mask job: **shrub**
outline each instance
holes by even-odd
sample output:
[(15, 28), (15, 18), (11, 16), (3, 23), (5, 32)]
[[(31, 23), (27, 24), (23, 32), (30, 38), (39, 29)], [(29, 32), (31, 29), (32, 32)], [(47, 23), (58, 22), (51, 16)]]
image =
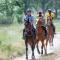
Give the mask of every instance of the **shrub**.
[(22, 23), (22, 15), (18, 16), (20, 15), (17, 15), (17, 21), (18, 23)]
[(2, 15), (0, 15), (0, 24), (9, 24), (13, 23), (13, 20), (11, 16), (7, 16), (9, 17)]

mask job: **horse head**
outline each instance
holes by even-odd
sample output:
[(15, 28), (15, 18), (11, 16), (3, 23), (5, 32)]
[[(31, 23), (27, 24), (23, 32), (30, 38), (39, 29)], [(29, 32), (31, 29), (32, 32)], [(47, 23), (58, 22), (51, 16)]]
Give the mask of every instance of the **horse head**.
[(42, 24), (42, 17), (39, 17), (39, 18), (37, 22), (37, 26), (40, 26), (41, 28)]
[(42, 18), (40, 16), (39, 19), (38, 18), (36, 29), (37, 27), (37, 32), (42, 32)]

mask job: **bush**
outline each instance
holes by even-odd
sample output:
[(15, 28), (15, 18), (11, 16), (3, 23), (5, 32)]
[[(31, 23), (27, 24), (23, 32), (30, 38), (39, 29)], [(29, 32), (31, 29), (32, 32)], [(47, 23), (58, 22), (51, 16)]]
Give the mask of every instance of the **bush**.
[(9, 17), (2, 15), (0, 15), (0, 24), (9, 24), (13, 23), (13, 20), (11, 16), (7, 16)]
[(17, 21), (18, 23), (22, 23), (22, 15), (18, 16), (20, 15), (17, 16)]

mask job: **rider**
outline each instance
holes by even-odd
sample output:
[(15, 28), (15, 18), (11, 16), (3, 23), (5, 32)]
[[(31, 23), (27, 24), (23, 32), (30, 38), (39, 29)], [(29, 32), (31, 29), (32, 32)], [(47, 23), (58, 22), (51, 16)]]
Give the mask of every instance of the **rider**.
[(43, 14), (43, 12), (39, 11), (38, 13), (38, 17), (37, 21), (38, 21), (40, 17), (42, 21), (42, 27), (45, 32), (45, 36), (47, 36), (47, 33), (45, 25), (45, 20)]
[[(50, 16), (51, 21), (51, 25), (53, 28), (54, 34), (55, 32), (55, 27), (53, 23), (53, 20), (55, 15), (50, 8), (49, 10), (48, 8), (48, 11), (45, 15), (46, 21), (48, 16), (49, 18)], [(46, 23), (47, 25), (47, 20)]]
[[(24, 19), (24, 24), (26, 20), (27, 21), (28, 21), (28, 19), (31, 24), (33, 29), (32, 29), (34, 37), (35, 37), (36, 33), (35, 34), (34, 22), (34, 18), (31, 13), (31, 9), (27, 9), (25, 18)], [(25, 28), (23, 31), (23, 38), (24, 36)]]

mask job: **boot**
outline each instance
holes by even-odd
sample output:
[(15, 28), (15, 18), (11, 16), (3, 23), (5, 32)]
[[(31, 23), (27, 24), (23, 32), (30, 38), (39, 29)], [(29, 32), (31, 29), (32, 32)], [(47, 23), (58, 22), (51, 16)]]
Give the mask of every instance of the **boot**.
[(33, 35), (35, 39), (36, 36), (36, 30), (33, 26)]
[(55, 31), (55, 27), (52, 23), (51, 25), (53, 28), (54, 34), (56, 34)]
[(42, 26), (42, 27), (45, 32), (45, 36), (47, 36), (47, 32), (46, 27)]
[(23, 39), (25, 39), (25, 34), (24, 36), (25, 30), (24, 28), (23, 31)]

